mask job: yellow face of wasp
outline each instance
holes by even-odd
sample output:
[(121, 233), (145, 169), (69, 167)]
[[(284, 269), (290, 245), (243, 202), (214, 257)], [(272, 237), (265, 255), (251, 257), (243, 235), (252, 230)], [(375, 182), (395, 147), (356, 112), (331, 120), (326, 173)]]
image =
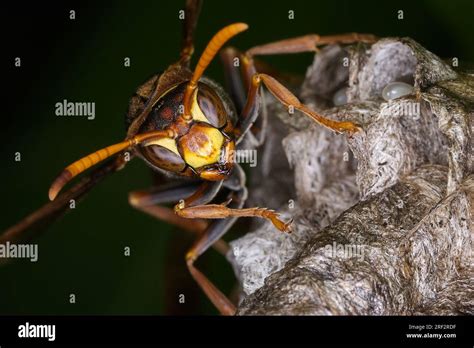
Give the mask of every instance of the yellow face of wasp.
[(192, 126), (188, 133), (179, 139), (179, 144), (182, 151), (183, 158), (187, 164), (194, 168), (198, 168), (218, 162), (221, 156), (221, 152), (223, 148), (224, 141), (224, 137), (221, 132), (217, 129), (202, 123), (197, 123)]

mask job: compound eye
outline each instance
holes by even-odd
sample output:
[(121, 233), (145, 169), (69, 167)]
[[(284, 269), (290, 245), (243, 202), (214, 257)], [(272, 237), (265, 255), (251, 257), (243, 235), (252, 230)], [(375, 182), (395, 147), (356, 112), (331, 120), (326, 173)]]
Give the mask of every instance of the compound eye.
[(220, 128), (226, 125), (226, 111), (224, 106), (220, 98), (208, 87), (204, 85), (200, 85), (197, 95), (197, 100), (199, 107), (205, 117), (213, 127)]
[(180, 172), (185, 169), (186, 165), (184, 161), (180, 155), (160, 145), (149, 145), (143, 146), (140, 149), (144, 157), (152, 164), (162, 169), (169, 171), (176, 172)]

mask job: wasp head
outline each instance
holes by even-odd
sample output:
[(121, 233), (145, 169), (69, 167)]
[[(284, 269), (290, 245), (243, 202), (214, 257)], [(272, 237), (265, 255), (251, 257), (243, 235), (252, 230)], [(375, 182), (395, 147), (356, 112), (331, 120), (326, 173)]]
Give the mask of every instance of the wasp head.
[(226, 177), (232, 169), (235, 144), (232, 133), (233, 129), (232, 118), (233, 111), (226, 100), (221, 97), (221, 91), (217, 92), (214, 84), (199, 82), (197, 86), (193, 91), (190, 100), (189, 117), (183, 117), (184, 111), (184, 99), (187, 83), (185, 82), (172, 87), (159, 98), (151, 110), (149, 115), (140, 128), (139, 133), (144, 133), (156, 130), (167, 129), (173, 130), (176, 137), (159, 139), (141, 144), (137, 149), (142, 158), (152, 167), (186, 176), (197, 176), (206, 180), (220, 180)]

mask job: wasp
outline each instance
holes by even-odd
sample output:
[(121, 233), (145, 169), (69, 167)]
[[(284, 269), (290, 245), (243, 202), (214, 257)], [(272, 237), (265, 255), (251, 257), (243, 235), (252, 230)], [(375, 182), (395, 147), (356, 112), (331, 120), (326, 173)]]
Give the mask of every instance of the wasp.
[[(235, 306), (194, 264), (197, 258), (212, 246), (216, 246), (239, 217), (254, 217), (267, 219), (281, 232), (291, 232), (291, 221), (283, 221), (275, 211), (257, 207), (243, 208), (248, 194), (245, 184), (245, 173), (235, 159), (235, 153), (244, 146), (246, 137), (252, 136), (261, 144), (264, 138), (255, 126), (262, 103), (261, 86), (265, 86), (277, 100), (285, 106), (299, 111), (321, 125), (335, 132), (351, 135), (360, 130), (359, 126), (351, 122), (341, 122), (328, 119), (305, 105), (288, 89), (276, 79), (263, 71), (258, 71), (254, 56), (262, 55), (316, 52), (319, 46), (333, 43), (372, 42), (375, 36), (367, 34), (346, 34), (330, 36), (308, 35), (257, 46), (243, 52), (231, 47), (221, 48), (234, 36), (248, 29), (245, 23), (230, 24), (216, 33), (203, 51), (195, 67), (191, 70), (191, 60), (194, 50), (193, 39), (202, 0), (187, 0), (185, 5), (184, 36), (179, 59), (162, 72), (155, 75), (139, 87), (131, 99), (126, 117), (127, 133), (123, 141), (103, 148), (68, 165), (53, 182), (49, 190), (50, 202), (5, 232), (0, 240), (19, 240), (25, 231), (46, 220), (50, 220), (65, 210), (70, 199), (78, 199), (109, 174), (122, 169), (132, 157), (140, 158), (155, 171), (166, 174), (171, 180), (167, 184), (129, 193), (129, 201), (132, 206), (155, 217), (186, 229), (199, 232), (199, 236), (184, 257), (192, 276), (210, 300), (223, 315), (235, 314)], [(205, 70), (219, 52), (224, 66), (228, 90), (204, 75)], [(69, 190), (59, 193), (68, 182), (92, 167), (90, 173)], [(233, 63), (236, 57), (241, 63), (238, 70)], [(164, 206), (175, 202), (173, 210)], [(220, 203), (215, 200), (222, 196), (226, 197)]]

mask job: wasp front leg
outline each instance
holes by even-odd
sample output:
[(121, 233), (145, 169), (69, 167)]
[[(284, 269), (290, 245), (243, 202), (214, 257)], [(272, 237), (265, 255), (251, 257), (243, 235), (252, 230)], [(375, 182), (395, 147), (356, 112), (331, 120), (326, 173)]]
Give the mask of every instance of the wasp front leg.
[[(211, 222), (205, 231), (196, 241), (186, 254), (185, 258), (188, 269), (190, 273), (206, 295), (219, 311), (222, 315), (233, 315), (236, 310), (234, 305), (206, 276), (194, 266), (195, 260), (212, 246), (216, 244), (234, 224), (237, 218), (233, 218), (223, 219)], [(242, 208), (247, 197), (247, 191), (245, 187), (245, 174), (241, 168), (237, 167), (233, 174), (222, 185), (230, 191), (229, 199), (231, 199), (229, 206), (236, 210)], [(188, 205), (192, 206), (199, 201), (192, 197), (196, 197), (200, 194), (194, 194), (187, 199), (180, 202), (179, 206)]]
[(291, 107), (302, 112), (318, 123), (337, 133), (345, 133), (351, 136), (362, 129), (359, 126), (352, 122), (348, 121), (334, 121), (323, 116), (316, 112), (306, 105), (300, 102), (298, 98), (290, 91), (275, 79), (269, 75), (263, 74), (256, 74), (253, 76), (251, 89), (257, 89), (262, 82), (274, 96), (279, 101), (288, 108)]
[[(165, 185), (144, 190), (138, 190), (134, 191), (129, 194), (129, 203), (135, 208), (153, 217), (166, 222), (187, 231), (200, 235), (208, 228), (209, 222), (203, 219), (193, 219), (195, 220), (186, 219), (177, 215), (173, 210), (163, 204), (173, 203), (179, 200), (184, 200), (189, 204), (202, 204), (211, 201), (222, 187), (222, 182), (206, 182), (198, 183), (194, 182), (192, 183), (182, 183), (170, 185)], [(222, 240), (216, 240), (213, 246), (219, 253), (225, 255), (228, 249), (228, 245)]]
[(316, 122), (337, 133), (346, 133), (350, 136), (361, 129), (359, 126), (349, 121), (342, 122), (329, 119), (321, 115), (299, 101), (299, 99), (290, 91), (275, 79), (267, 74), (263, 74), (255, 73), (252, 77), (251, 84), (249, 89), (247, 102), (237, 125), (237, 143), (239, 143), (252, 126), (258, 116), (259, 98), (259, 89), (262, 82), (276, 98), (279, 101), (288, 108), (291, 107), (302, 112), (311, 118)]
[(348, 121), (343, 122), (331, 120), (316, 112), (306, 105), (302, 103), (293, 93), (274, 78), (267, 74), (257, 73), (255, 67), (250, 59), (242, 55), (244, 75), (249, 81), (247, 100), (245, 105), (239, 118), (235, 132), (236, 134), (236, 144), (240, 143), (249, 130), (252, 128), (258, 117), (261, 104), (261, 98), (259, 89), (262, 82), (277, 99), (290, 110), (290, 108), (301, 111), (318, 123), (335, 132), (340, 133), (346, 133), (351, 136), (362, 128), (352, 122)]
[[(245, 174), (240, 166), (236, 165), (232, 177), (228, 179), (229, 183), (228, 186), (224, 181), (224, 186), (231, 191), (226, 203), (220, 204), (194, 205), (187, 200), (182, 201), (175, 206), (175, 212), (182, 217), (192, 219), (198, 218), (207, 219), (218, 219), (211, 223), (205, 232), (195, 243), (190, 249), (186, 255), (186, 261), (191, 274), (209, 298), (222, 314), (227, 315), (233, 315), (235, 312), (235, 307), (227, 298), (224, 294), (217, 289), (207, 277), (194, 266), (194, 262), (232, 227), (238, 217), (261, 217), (269, 219), (276, 227), (282, 231), (289, 232), (291, 222), (285, 222), (281, 220), (275, 212), (262, 208), (253, 208), (243, 209), (244, 204), (247, 197), (247, 190), (245, 186)], [(237, 179), (233, 183), (232, 179)]]
[[(230, 197), (230, 200), (222, 204), (197, 204), (196, 200), (190, 199), (191, 197), (185, 200), (181, 200), (174, 208), (177, 215), (189, 219), (219, 219), (243, 217), (253, 217), (264, 218), (268, 220), (279, 230), (283, 232), (291, 232), (291, 221), (285, 222), (279, 218), (279, 214), (272, 210), (265, 208), (254, 207), (250, 208), (234, 207), (232, 203), (235, 198)], [(245, 178), (243, 170), (239, 165), (235, 164), (234, 173), (237, 173), (240, 177)], [(238, 190), (238, 192), (245, 190), (244, 179), (241, 180), (242, 184)], [(246, 193), (244, 197), (245, 198), (239, 197), (239, 200), (246, 200)]]
[(240, 118), (239, 123), (239, 136), (243, 137), (253, 124), (258, 116), (256, 109), (259, 105), (259, 95), (258, 91), (261, 81), (279, 101), (287, 107), (291, 107), (302, 112), (320, 124), (338, 133), (345, 132), (351, 135), (361, 129), (352, 122), (339, 122), (328, 119), (312, 110), (307, 106), (301, 103), (290, 91), (274, 78), (267, 74), (259, 73), (254, 61), (253, 57), (259, 55), (292, 54), (306, 52), (317, 52), (318, 46), (337, 43), (346, 44), (357, 42), (373, 43), (377, 39), (374, 35), (366, 34), (351, 33), (338, 35), (324, 36), (314, 34), (278, 41), (262, 45), (256, 46), (239, 55), (242, 63), (242, 71), (245, 85), (248, 90), (247, 101)]
[(291, 221), (287, 222), (280, 219), (279, 214), (272, 210), (265, 208), (253, 207), (255, 208), (235, 209), (222, 204), (213, 204), (190, 207), (185, 207), (184, 204), (179, 204), (174, 208), (177, 214), (182, 217), (193, 219), (199, 218), (208, 219), (223, 219), (231, 217), (253, 217), (264, 218), (270, 221), (276, 228), (282, 232), (291, 232)]

